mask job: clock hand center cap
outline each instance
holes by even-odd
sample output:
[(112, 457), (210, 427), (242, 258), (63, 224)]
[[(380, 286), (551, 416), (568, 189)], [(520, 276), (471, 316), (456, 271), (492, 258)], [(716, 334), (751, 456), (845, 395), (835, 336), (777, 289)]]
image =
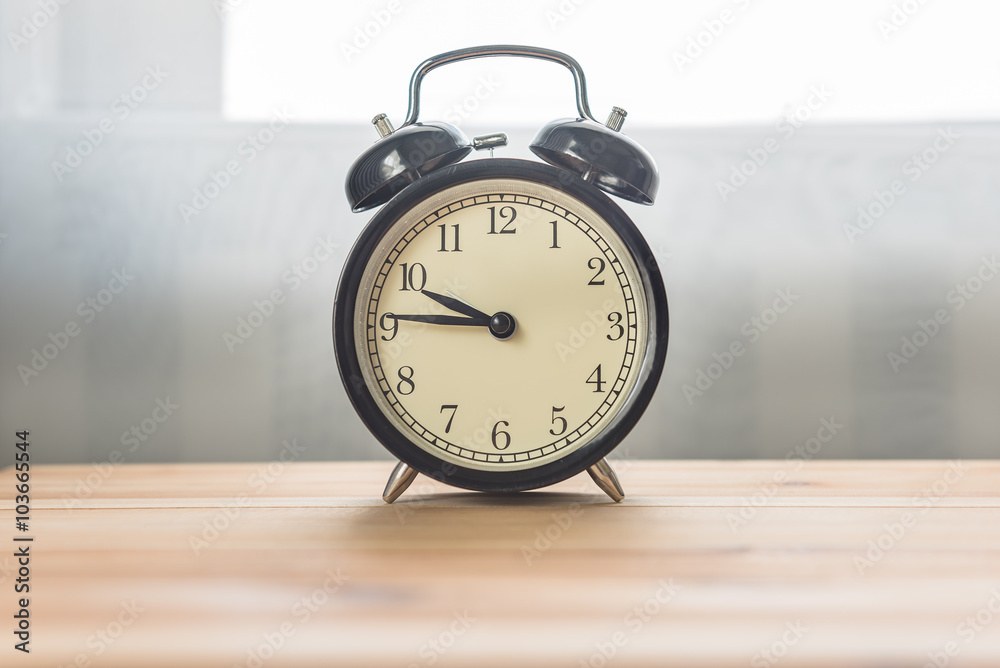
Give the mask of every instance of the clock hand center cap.
[(516, 330), (516, 322), (511, 314), (501, 311), (494, 314), (491, 318), (489, 324), (489, 331), (497, 340), (505, 340), (511, 337)]

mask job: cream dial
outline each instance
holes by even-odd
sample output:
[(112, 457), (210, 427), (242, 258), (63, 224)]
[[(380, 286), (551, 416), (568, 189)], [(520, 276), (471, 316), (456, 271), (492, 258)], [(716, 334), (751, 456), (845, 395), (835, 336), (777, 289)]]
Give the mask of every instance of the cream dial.
[[(647, 303), (641, 280), (629, 252), (612, 227), (581, 201), (553, 187), (518, 179), (485, 179), (449, 187), (424, 201), (395, 222), (366, 264), (357, 296), (354, 324), (356, 351), (362, 374), (380, 410), (411, 442), (445, 462), (483, 471), (517, 471), (550, 463), (587, 444), (613, 421), (634, 391), (647, 348)], [(516, 325), (512, 333), (503, 331), (508, 314)]]

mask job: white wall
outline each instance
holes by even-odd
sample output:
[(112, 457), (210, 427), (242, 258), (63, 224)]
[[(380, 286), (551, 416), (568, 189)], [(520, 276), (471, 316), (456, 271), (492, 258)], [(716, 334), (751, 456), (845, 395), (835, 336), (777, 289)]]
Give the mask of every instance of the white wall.
[[(250, 164), (237, 148), (261, 124), (164, 124), (137, 120), (121, 129), (60, 184), (52, 174), (51, 160), (80, 136), (81, 124), (6, 123), (0, 133), (0, 286), (0, 414), (4, 429), (32, 428), (48, 461), (98, 461), (119, 444), (120, 434), (150, 415), (158, 398), (169, 397), (182, 406), (133, 457), (138, 460), (221, 460), (269, 457), (290, 437), (308, 444), (310, 457), (331, 458), (383, 456), (347, 403), (333, 361), (329, 321), (339, 267), (368, 214), (350, 214), (341, 189), (349, 160), (368, 144), (370, 131), (362, 127), (296, 126), (284, 131)], [(672, 325), (667, 367), (653, 404), (626, 447), (633, 456), (728, 457), (782, 456), (814, 435), (826, 416), (845, 425), (822, 457), (994, 456), (997, 447), (1000, 355), (995, 344), (1000, 318), (1000, 280), (989, 282), (959, 311), (947, 299), (948, 292), (974, 275), (983, 257), (1000, 249), (998, 180), (1000, 127), (952, 124), (960, 139), (867, 233), (849, 242), (843, 227), (901, 172), (907, 158), (934, 141), (936, 126), (811, 128), (796, 136), (725, 203), (715, 187), (764, 135), (760, 130), (646, 130), (633, 134), (653, 152), (664, 182), (656, 207), (627, 206), (660, 258), (670, 298)], [(246, 343), (229, 353), (222, 336), (276, 287), (289, 298)], [(244, 169), (205, 211), (186, 222), (178, 207), (232, 158)], [(894, 372), (887, 356), (941, 307), (952, 319), (912, 360)], [(72, 319), (83, 329), (40, 375), (24, 384), (16, 370)], [(687, 400), (682, 389), (736, 340), (749, 348), (702, 396)], [(338, 245), (333, 257), (296, 290), (281, 274), (314, 250), (318, 236)], [(101, 290), (122, 267), (136, 279), (88, 324), (76, 305)], [(799, 300), (754, 343), (742, 329), (787, 287)], [(508, 128), (513, 142), (503, 155), (525, 156), (530, 129)]]
[(218, 117), (222, 104), (221, 84), (223, 53), (222, 23), (210, 3), (199, 0), (53, 0), (42, 3), (37, 0), (4, 0), (0, 5), (0, 33), (5, 37), (0, 52), (0, 117), (26, 118), (84, 116), (90, 113), (107, 113), (115, 100), (139, 85), (149, 67), (164, 73), (171, 83), (137, 105), (134, 111), (142, 115), (164, 113)]

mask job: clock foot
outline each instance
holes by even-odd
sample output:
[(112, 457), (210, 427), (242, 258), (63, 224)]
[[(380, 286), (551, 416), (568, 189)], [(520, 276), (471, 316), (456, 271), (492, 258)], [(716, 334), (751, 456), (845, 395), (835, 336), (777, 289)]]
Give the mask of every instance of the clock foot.
[(619, 503), (624, 499), (624, 492), (613, 469), (606, 458), (602, 458), (599, 462), (587, 469), (588, 472), (594, 481), (614, 502)]
[(393, 503), (410, 485), (417, 475), (417, 471), (403, 462), (398, 462), (391, 474), (384, 490), (382, 497), (385, 502), (389, 504)]

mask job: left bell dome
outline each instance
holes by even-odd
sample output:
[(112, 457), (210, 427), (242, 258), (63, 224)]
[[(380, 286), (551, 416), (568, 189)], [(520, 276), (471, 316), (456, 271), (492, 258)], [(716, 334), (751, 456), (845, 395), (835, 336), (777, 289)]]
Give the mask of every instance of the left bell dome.
[(385, 117), (380, 116), (374, 121), (381, 134), (386, 128), (389, 132), (358, 157), (349, 169), (345, 186), (348, 200), (354, 213), (382, 205), (411, 183), (435, 170), (457, 162), (466, 156), (473, 148), (471, 141), (459, 128), (444, 122), (415, 123), (392, 131), (386, 120), (384, 124), (378, 122)]

